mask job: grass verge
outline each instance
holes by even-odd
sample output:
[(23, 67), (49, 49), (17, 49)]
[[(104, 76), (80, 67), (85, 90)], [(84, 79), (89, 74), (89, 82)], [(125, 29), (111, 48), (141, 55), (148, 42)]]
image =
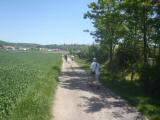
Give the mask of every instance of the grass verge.
[(90, 64), (85, 60), (80, 59), (76, 57), (75, 59), (75, 63), (76, 61), (80, 66), (81, 68), (85, 70), (89, 70), (90, 66)]

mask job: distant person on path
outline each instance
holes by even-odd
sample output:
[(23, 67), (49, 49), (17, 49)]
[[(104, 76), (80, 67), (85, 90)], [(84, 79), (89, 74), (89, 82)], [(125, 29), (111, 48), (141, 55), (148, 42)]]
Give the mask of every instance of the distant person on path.
[(100, 74), (100, 66), (96, 59), (97, 58), (93, 58), (93, 61), (90, 66), (92, 77), (92, 81), (94, 82), (95, 81), (97, 85), (97, 89), (100, 89), (99, 74)]
[(64, 56), (66, 63), (68, 58), (68, 57), (66, 53)]

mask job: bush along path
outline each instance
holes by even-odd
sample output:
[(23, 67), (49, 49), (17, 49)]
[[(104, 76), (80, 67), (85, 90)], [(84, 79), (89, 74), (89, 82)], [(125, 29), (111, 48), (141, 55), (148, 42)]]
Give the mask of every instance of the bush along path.
[(83, 70), (74, 62), (70, 62), (68, 63), (64, 61), (63, 63), (62, 70), (61, 74), (59, 78), (59, 84), (55, 98), (53, 110), (53, 120), (149, 120), (139, 113), (134, 109), (128, 105), (127, 101), (124, 100), (120, 97), (116, 95), (108, 89), (107, 89), (102, 86), (101, 86), (100, 90), (97, 90), (96, 86), (94, 84), (91, 88), (89, 85), (90, 76)]

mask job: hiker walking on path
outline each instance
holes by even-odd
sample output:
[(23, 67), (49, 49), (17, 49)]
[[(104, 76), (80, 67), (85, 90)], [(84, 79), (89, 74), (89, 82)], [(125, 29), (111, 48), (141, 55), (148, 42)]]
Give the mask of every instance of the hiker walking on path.
[(93, 61), (90, 66), (92, 77), (93, 84), (94, 82), (95, 81), (97, 85), (97, 89), (99, 89), (100, 85), (99, 78), (100, 70), (100, 66), (96, 59), (97, 58), (93, 58)]
[(68, 57), (66, 53), (64, 56), (66, 63), (68, 58)]
[(74, 56), (72, 54), (71, 59), (73, 62), (74, 60)]

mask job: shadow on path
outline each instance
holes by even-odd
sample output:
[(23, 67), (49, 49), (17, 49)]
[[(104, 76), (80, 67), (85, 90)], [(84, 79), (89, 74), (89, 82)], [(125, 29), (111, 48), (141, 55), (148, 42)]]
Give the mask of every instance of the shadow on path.
[(84, 112), (91, 113), (99, 112), (100, 111), (107, 108), (107, 110), (111, 111), (112, 116), (115, 118), (124, 118), (123, 114), (133, 113), (137, 112), (136, 111), (130, 107), (129, 107), (127, 102), (123, 100), (118, 96), (113, 93), (108, 89), (107, 89), (102, 86), (101, 85), (100, 90), (97, 90), (95, 85), (94, 84), (91, 88), (88, 83), (91, 79), (90, 75), (88, 74), (79, 67), (72, 67), (72, 69), (70, 68), (67, 69), (61, 73), (61, 76), (64, 78), (69, 78), (66, 80), (61, 80), (60, 83), (61, 87), (72, 90), (78, 90), (91, 93), (94, 95), (92, 96), (86, 96), (88, 95), (80, 96), (81, 97), (79, 98), (86, 102), (82, 105), (79, 105), (81, 108), (81, 106), (85, 107)]

